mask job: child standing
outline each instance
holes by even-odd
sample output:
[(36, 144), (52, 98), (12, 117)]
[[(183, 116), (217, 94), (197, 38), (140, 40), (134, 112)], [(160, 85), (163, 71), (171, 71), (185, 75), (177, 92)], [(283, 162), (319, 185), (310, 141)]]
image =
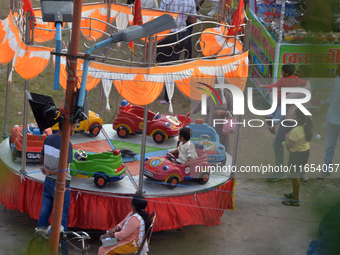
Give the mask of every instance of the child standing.
[(308, 160), (309, 156), (310, 142), (312, 138), (312, 121), (310, 117), (305, 115), (300, 109), (297, 109), (293, 115), (293, 119), (295, 119), (298, 123), (296, 127), (292, 129), (290, 133), (287, 133), (285, 137), (286, 147), (290, 152), (288, 165), (292, 174), (293, 193), (284, 194), (285, 197), (291, 199), (287, 201), (282, 201), (283, 204), (289, 206), (300, 206), (299, 200), (300, 178), (300, 173), (305, 166)]
[(305, 87), (307, 83), (308, 82), (296, 76), (293, 75), (295, 71), (295, 66), (290, 64), (288, 65), (283, 65), (282, 70), (282, 76), (277, 83), (269, 85), (260, 85), (259, 88), (267, 88), (271, 89), (275, 87), (279, 89), (277, 94), (278, 100), (278, 105), (275, 111), (271, 114), (266, 117), (266, 119), (274, 119), (271, 124), (269, 128), (270, 132), (275, 135), (275, 124), (279, 124), (281, 120), (283, 117), (281, 114), (281, 88), (284, 87)]
[(173, 154), (178, 153), (178, 158), (175, 160), (172, 161), (175, 162), (179, 164), (185, 164), (188, 168), (190, 165), (190, 160), (197, 158), (198, 156), (196, 152), (194, 144), (190, 142), (191, 134), (191, 129), (186, 127), (182, 127), (179, 131), (178, 139), (180, 143), (178, 147), (178, 148), (173, 151), (169, 152)]

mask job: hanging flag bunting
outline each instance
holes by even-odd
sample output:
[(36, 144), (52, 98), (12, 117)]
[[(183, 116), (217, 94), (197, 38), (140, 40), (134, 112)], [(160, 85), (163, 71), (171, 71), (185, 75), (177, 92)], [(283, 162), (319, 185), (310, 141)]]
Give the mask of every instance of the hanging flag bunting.
[(232, 26), (236, 26), (231, 28), (230, 29), (228, 35), (228, 36), (232, 36), (242, 31), (242, 27), (240, 25), (244, 23), (245, 16), (244, 9), (244, 0), (240, 0), (239, 5), (236, 11), (233, 19)]
[[(142, 25), (142, 15), (141, 0), (136, 0), (135, 2), (133, 15), (134, 15), (133, 21), (133, 25)], [(132, 51), (132, 54), (134, 54), (134, 42), (132, 41), (133, 42), (129, 42), (129, 44), (128, 44)]]
[[(28, 12), (30, 13), (31, 17), (35, 17), (34, 11), (31, 3), (31, 0), (22, 0), (22, 5), (23, 11)], [(35, 22), (33, 24), (33, 20), (31, 20), (31, 29), (32, 27), (33, 26)]]

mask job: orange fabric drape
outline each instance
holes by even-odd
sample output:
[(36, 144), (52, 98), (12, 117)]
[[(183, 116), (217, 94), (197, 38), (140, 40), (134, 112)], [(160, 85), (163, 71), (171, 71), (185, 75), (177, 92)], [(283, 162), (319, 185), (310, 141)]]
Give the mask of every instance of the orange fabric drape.
[(1, 64), (5, 64), (12, 60), (14, 56), (15, 52), (15, 51), (10, 48), (9, 44), (9, 40), (7, 39), (2, 43), (0, 45), (0, 62)]
[(209, 75), (203, 74), (197, 69), (199, 68), (195, 68), (192, 73), (192, 77), (184, 79), (180, 81), (175, 81), (176, 84), (180, 91), (192, 99), (196, 100), (200, 100), (202, 94), (205, 94), (205, 92), (198, 88), (201, 88), (208, 89), (204, 86), (199, 84), (198, 82), (200, 82), (208, 85), (212, 87), (214, 86), (215, 82), (215, 75)]
[[(26, 79), (30, 79), (38, 75), (44, 70), (47, 65), (49, 61), (51, 49), (52, 48), (42, 47), (27, 46), (26, 49), (26, 53), (22, 56), (19, 55), (16, 60), (15, 65), (15, 70), (22, 78)], [(41, 57), (37, 54), (41, 53), (45, 55), (45, 57)]]
[[(234, 54), (234, 49), (237, 55), (238, 53), (243, 51), (243, 46), (236, 38), (236, 40), (233, 38), (229, 38), (226, 43), (223, 47), (221, 51), (217, 54), (220, 55)], [(235, 50), (234, 47), (234, 42), (236, 42), (236, 48)]]
[[(66, 64), (65, 66), (66, 61), (63, 57), (60, 66), (60, 85), (65, 89), (66, 89), (67, 83), (67, 79)], [(88, 91), (94, 88), (100, 81), (101, 80), (90, 75), (88, 75), (87, 79), (86, 90), (88, 90)], [(82, 79), (82, 75), (83, 71), (81, 69), (81, 64), (83, 64), (83, 60), (78, 60), (77, 65), (77, 70), (73, 70), (76, 72), (77, 82), (77, 87), (80, 88), (81, 81)], [(54, 64), (55, 66), (55, 61)]]
[(149, 82), (145, 81), (145, 75), (137, 74), (135, 78), (131, 81), (114, 81), (114, 84), (117, 90), (120, 94), (122, 96), (132, 104), (141, 105), (146, 105), (151, 103), (158, 97), (161, 92), (163, 88), (163, 83)]
[(219, 44), (217, 40), (221, 41), (225, 41), (224, 37), (213, 34), (211, 33), (217, 33), (222, 35), (225, 36), (228, 34), (228, 28), (226, 27), (219, 27), (215, 28), (209, 28), (204, 30), (200, 38), (200, 46), (202, 50), (203, 48), (202, 52), (204, 56), (209, 56), (214, 55), (218, 53), (222, 46)]
[[(220, 55), (224, 55), (233, 54), (234, 52), (234, 43), (236, 43), (236, 46), (235, 53), (239, 53), (242, 52), (243, 48), (242, 44), (236, 39), (232, 38), (228, 38), (222, 37), (227, 35), (229, 30), (225, 27), (220, 26), (222, 27), (213, 28), (209, 28), (203, 31), (203, 32), (200, 39), (200, 46), (202, 50), (203, 55), (206, 56), (211, 56), (216, 54)], [(211, 33), (216, 33), (221, 34), (221, 36), (217, 35)]]
[[(53, 39), (56, 37), (56, 32), (51, 30), (55, 30), (55, 24), (52, 22), (43, 22), (41, 18), (37, 19), (36, 20), (34, 28), (34, 41), (38, 43), (44, 43)], [(42, 12), (40, 9), (36, 9), (38, 10), (35, 10), (35, 16), (38, 17), (42, 17)], [(42, 30), (38, 28), (46, 29), (48, 30)], [(63, 23), (63, 27), (65, 24), (67, 23)]]
[[(93, 19), (96, 19), (107, 22), (107, 4), (92, 4), (90, 5), (84, 5), (82, 8), (82, 17), (93, 18), (92, 20), (88, 19), (81, 19), (81, 31), (84, 36), (89, 40), (97, 40), (104, 34), (97, 31), (107, 31), (107, 25), (101, 22)], [(34, 29), (34, 41), (40, 43), (45, 42), (51, 40), (55, 38), (55, 31), (52, 32), (55, 28), (54, 24), (50, 22), (42, 22), (41, 19), (37, 19), (36, 28), (49, 29), (47, 30)], [(116, 17), (117, 13), (124, 13), (132, 16), (131, 7), (111, 4), (111, 10), (110, 23), (112, 23)], [(142, 10), (142, 14), (145, 18), (144, 23), (164, 14), (165, 12), (154, 10)], [(42, 17), (41, 9), (35, 9), (35, 17)], [(168, 13), (176, 19), (179, 14), (172, 13)], [(170, 32), (170, 30), (168, 30), (156, 35), (166, 34)], [(132, 25), (132, 20), (129, 16), (130, 25)], [(159, 41), (162, 37), (158, 37)]]
[(239, 65), (238, 66), (235, 71), (231, 71), (230, 73), (226, 74), (225, 73), (225, 77), (229, 84), (230, 84), (234, 85), (238, 87), (243, 91), (245, 87), (247, 81), (248, 73), (248, 65), (245, 60), (241, 60)]
[[(146, 197), (148, 203), (147, 212), (156, 212), (157, 216), (154, 227), (154, 231), (161, 231), (181, 228), (190, 225), (195, 225), (214, 226), (221, 223), (220, 218), (226, 209), (234, 210), (234, 180), (230, 179), (225, 183), (211, 190), (204, 191), (199, 193), (180, 196), (158, 197)], [(129, 197), (113, 196), (109, 193), (99, 193), (75, 189), (72, 188), (70, 206), (68, 220), (68, 227), (106, 230), (115, 226), (124, 218), (131, 209), (129, 205), (130, 201)], [(21, 180), (20, 176), (10, 171), (0, 158), (0, 202), (9, 209), (15, 209), (28, 214), (34, 219), (38, 219), (40, 214), (42, 199), (43, 184), (29, 178), (29, 175)]]
[[(245, 85), (248, 68), (247, 64), (248, 51), (239, 55), (224, 57), (222, 56), (215, 59), (200, 59), (176, 65), (166, 66), (142, 67), (138, 68), (132, 67), (113, 66), (102, 63), (91, 61), (87, 82), (86, 89), (90, 90), (96, 86), (101, 79), (112, 79), (117, 89), (122, 95), (126, 99), (130, 102), (137, 105), (143, 105), (151, 103), (157, 98), (161, 91), (165, 80), (173, 81), (185, 95), (194, 99), (199, 100), (203, 91), (199, 89), (200, 85), (192, 86), (188, 86), (201, 82), (208, 85), (213, 86), (216, 75), (225, 75), (230, 84), (233, 84), (243, 89)], [(21, 40), (18, 29), (15, 25), (12, 18), (12, 14), (10, 14), (7, 21), (1, 23), (2, 28), (5, 28), (8, 37), (4, 42), (0, 43), (0, 63), (7, 63), (15, 57), (14, 68), (24, 79), (30, 79), (41, 73), (46, 66), (49, 60), (51, 48), (35, 46), (26, 46)], [(61, 64), (60, 81), (61, 86), (66, 88), (67, 75), (66, 70), (65, 58), (62, 58)], [(76, 72), (79, 86), (81, 80), (82, 73), (81, 68), (83, 60), (79, 60)]]
[(7, 30), (7, 32), (6, 30), (7, 36), (11, 36), (10, 38), (8, 37), (1, 43), (0, 44), (0, 63), (5, 64), (12, 60), (15, 54), (15, 51), (18, 46), (25, 50), (26, 46), (21, 40), (19, 34), (19, 32), (13, 21), (13, 17), (11, 11), (8, 17), (9, 27), (8, 29), (12, 32), (14, 36)]
[[(85, 38), (89, 40), (96, 40), (100, 38), (103, 34), (104, 33), (98, 31), (101, 31), (106, 32), (107, 30), (107, 25), (104, 23), (93, 19), (97, 19), (102, 21), (107, 22), (107, 14), (103, 15), (97, 8), (106, 8), (105, 4), (98, 5), (94, 9), (94, 5), (91, 9), (95, 11), (90, 15), (89, 14), (88, 18), (94, 18), (92, 19), (82, 19), (81, 22), (81, 31)], [(110, 17), (110, 23), (112, 23), (115, 18), (116, 17)], [(82, 11), (84, 12), (84, 8)]]
[(2, 42), (6, 34), (5, 22), (6, 23), (8, 22), (8, 18), (5, 19), (0, 22), (0, 43)]

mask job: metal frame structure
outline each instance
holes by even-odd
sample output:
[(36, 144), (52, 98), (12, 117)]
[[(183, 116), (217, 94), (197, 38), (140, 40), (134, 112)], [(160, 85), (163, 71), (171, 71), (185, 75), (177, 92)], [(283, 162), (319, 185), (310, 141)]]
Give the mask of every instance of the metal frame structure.
[[(156, 65), (156, 52), (159, 45), (157, 45), (158, 37), (150, 35), (148, 40), (144, 44), (134, 44), (138, 47), (142, 48), (141, 52), (144, 56), (142, 62), (131, 59), (132, 60), (116, 59), (106, 52), (94, 57), (103, 59), (108, 63), (114, 61), (127, 62), (132, 65), (145, 66), (151, 66)], [(82, 56), (83, 54), (79, 52), (79, 41), (81, 12), (82, 0), (74, 0), (74, 10), (71, 40), (68, 49), (67, 59), (70, 70), (76, 70), (77, 60), (74, 56)], [(30, 29), (31, 20), (29, 15), (24, 16), (20, 5), (20, 1), (11, 0), (11, 11), (17, 13), (16, 20), (18, 26), (21, 30), (21, 34), (25, 36), (25, 41), (28, 45), (33, 41), (34, 29)], [(218, 18), (219, 22), (213, 21), (207, 21), (200, 23), (192, 24), (195, 30), (201, 28), (200, 32), (194, 32), (193, 34), (182, 39), (183, 40), (188, 38), (202, 35), (204, 26), (224, 26), (229, 28), (233, 27), (229, 25), (222, 25), (221, 22), (227, 23), (229, 16), (225, 10), (225, 6), (226, 0), (220, 0), (220, 13)], [(67, 155), (72, 114), (70, 111), (64, 120), (64, 127), (62, 133), (62, 139), (59, 169), (67, 169)], [(51, 240), (50, 247), (52, 251), (57, 250), (59, 238), (59, 229), (56, 223), (61, 222), (61, 211), (53, 213), (52, 218)], [(236, 45), (236, 41), (243, 37), (243, 53), (249, 49), (249, 43), (250, 21), (246, 18), (246, 23), (241, 25), (244, 33), (233, 36), (228, 36), (222, 35), (225, 39), (234, 38), (234, 44)], [(68, 77), (65, 103), (68, 109), (72, 109), (73, 105), (73, 94), (76, 81), (74, 72), (68, 72)], [(66, 172), (62, 172), (58, 177), (58, 181), (56, 197), (58, 207), (62, 208), (63, 195), (65, 176)], [(8, 128), (8, 117), (9, 97), (6, 98), (5, 121), (5, 131), (4, 138), (7, 138)], [(142, 159), (144, 159), (146, 138), (146, 125), (147, 121), (144, 121), (142, 141)], [(61, 32), (69, 29), (62, 29), (61, 26), (57, 25), (58, 34), (57, 39), (57, 54), (60, 47), (62, 39)], [(143, 163), (141, 160), (141, 168), (138, 192), (143, 193), (143, 175), (142, 173)], [(117, 30), (117, 28), (105, 21), (100, 21), (107, 25), (107, 31), (99, 31), (108, 37), (110, 29)], [(234, 142), (235, 149), (232, 164), (236, 165), (237, 146), (238, 140), (238, 130)], [(194, 47), (198, 56), (194, 58), (216, 58), (216, 55), (207, 57), (202, 55), (203, 49), (198, 49)], [(24, 126), (27, 126), (27, 113), (28, 103), (27, 98), (25, 95)], [(111, 0), (104, 1), (108, 5), (107, 20), (110, 21), (110, 12)], [(182, 60), (166, 63), (171, 64), (183, 63), (192, 59), (182, 59)], [(21, 172), (25, 173), (25, 157), (22, 158)], [(23, 149), (23, 155), (25, 155), (27, 137), (24, 136)], [(11, 62), (8, 65), (8, 77), (10, 77), (12, 71)], [(144, 117), (146, 120), (148, 109), (147, 104), (144, 109)], [(25, 89), (29, 91), (29, 81), (25, 80)], [(234, 47), (234, 51), (230, 54), (223, 56), (233, 56), (237, 54)], [(6, 94), (9, 95), (10, 85), (8, 81)], [(93, 47), (83, 44), (91, 49)], [(221, 36), (221, 34), (215, 33), (215, 35)], [(81, 98), (78, 106), (81, 106)], [(26, 18), (25, 23), (22, 17)], [(100, 43), (102, 45), (106, 46), (106, 44)], [(89, 19), (99, 21), (95, 19)], [(173, 44), (167, 45), (172, 46)]]

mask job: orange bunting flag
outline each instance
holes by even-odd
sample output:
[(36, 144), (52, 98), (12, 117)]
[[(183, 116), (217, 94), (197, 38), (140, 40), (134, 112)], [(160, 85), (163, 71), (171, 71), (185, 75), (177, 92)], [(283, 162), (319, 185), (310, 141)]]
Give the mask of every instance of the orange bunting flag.
[[(133, 21), (133, 25), (141, 25), (143, 24), (142, 19), (142, 15), (141, 0), (136, 0), (135, 2), (133, 15), (134, 15)], [(134, 42), (132, 41), (133, 42), (129, 42), (129, 44), (128, 44), (133, 54), (134, 54)]]
[(238, 33), (242, 31), (242, 27), (240, 25), (244, 23), (245, 16), (244, 7), (244, 0), (240, 0), (239, 3), (239, 5), (236, 11), (233, 19), (232, 26), (236, 26), (231, 28), (230, 29), (228, 35), (229, 36), (233, 36), (237, 33), (236, 32)]
[[(33, 8), (31, 2), (31, 0), (22, 0), (22, 5), (23, 11), (28, 12), (30, 13), (31, 17), (34, 17), (35, 16)], [(33, 19), (31, 22), (31, 29), (33, 24)]]

